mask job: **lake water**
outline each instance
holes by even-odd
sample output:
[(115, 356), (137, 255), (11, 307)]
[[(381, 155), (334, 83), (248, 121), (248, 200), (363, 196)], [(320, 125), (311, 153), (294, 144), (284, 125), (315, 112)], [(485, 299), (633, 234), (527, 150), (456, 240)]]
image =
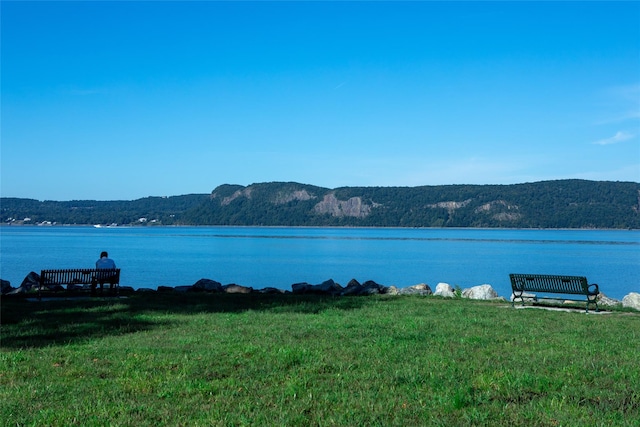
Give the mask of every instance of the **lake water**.
[(425, 282), (433, 288), (441, 281), (463, 288), (489, 283), (501, 296), (510, 297), (509, 273), (526, 273), (584, 275), (592, 283), (599, 283), (601, 292), (618, 300), (630, 292), (640, 292), (640, 231), (467, 229), (334, 228), (208, 227), (117, 227), (113, 228), (2, 226), (0, 230), (0, 277), (17, 287), (30, 271), (52, 268), (92, 268), (101, 251), (106, 250), (122, 270), (121, 285), (133, 288), (190, 285), (202, 278), (209, 278), (225, 284), (234, 283), (255, 288), (273, 287), (290, 290), (293, 283), (304, 282), (317, 284), (331, 278), (344, 286), (353, 278), (361, 282), (372, 280), (384, 285), (403, 287)]

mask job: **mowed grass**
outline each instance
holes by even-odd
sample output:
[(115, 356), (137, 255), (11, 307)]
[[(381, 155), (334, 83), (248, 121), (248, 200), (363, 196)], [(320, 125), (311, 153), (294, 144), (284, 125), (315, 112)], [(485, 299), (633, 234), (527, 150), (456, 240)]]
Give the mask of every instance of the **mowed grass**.
[(143, 294), (124, 297), (33, 302), (3, 299), (0, 362), (0, 421), (5, 425), (52, 426), (89, 425), (130, 426), (237, 426), (241, 425), (308, 426), (420, 426), (424, 425), (587, 426), (640, 426), (640, 314), (618, 312), (600, 315), (511, 308), (510, 304), (404, 296), (333, 297), (282, 295)]

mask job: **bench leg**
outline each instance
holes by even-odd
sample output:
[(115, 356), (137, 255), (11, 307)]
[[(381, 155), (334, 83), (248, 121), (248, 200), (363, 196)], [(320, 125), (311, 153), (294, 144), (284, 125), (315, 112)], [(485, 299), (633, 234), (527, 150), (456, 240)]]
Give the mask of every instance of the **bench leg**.
[(513, 296), (512, 303), (512, 308), (515, 308), (515, 302), (518, 297), (521, 301), (523, 307), (524, 305), (524, 300), (522, 296), (523, 292), (520, 292), (519, 296), (516, 292), (516, 290), (513, 290), (512, 295)]
[(594, 298), (595, 299), (590, 299), (587, 295), (586, 309), (586, 313), (588, 313), (589, 308), (589, 304), (591, 304), (591, 303), (595, 305), (595, 311), (598, 312), (599, 312), (599, 308), (597, 304), (597, 300)]

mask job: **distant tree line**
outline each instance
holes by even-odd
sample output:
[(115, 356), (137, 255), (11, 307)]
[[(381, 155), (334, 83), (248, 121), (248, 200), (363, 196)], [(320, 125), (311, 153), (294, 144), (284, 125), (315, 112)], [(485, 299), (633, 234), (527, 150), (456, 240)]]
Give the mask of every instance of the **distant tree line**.
[(130, 201), (43, 201), (15, 198), (1, 198), (1, 222), (17, 224), (25, 223), (148, 225), (227, 225), (250, 226), (367, 226), (390, 227), (488, 227), (533, 228), (595, 228), (640, 229), (640, 183), (575, 180), (558, 180), (511, 185), (455, 185), (408, 187), (346, 187), (331, 189), (290, 182), (278, 182), (255, 184), (246, 187), (237, 185), (221, 185), (210, 194), (197, 194), (169, 197), (151, 197)]
[(85, 200), (63, 201), (39, 201), (31, 199), (13, 198), (2, 198), (0, 206), (1, 217), (3, 223), (24, 223), (25, 218), (28, 218), (27, 224), (36, 224), (47, 222), (59, 224), (82, 225), (92, 224), (107, 225), (115, 224), (122, 225), (141, 225), (152, 224), (175, 225), (180, 224), (179, 217), (189, 210), (197, 206), (207, 200), (208, 195), (203, 194), (169, 197), (150, 197), (129, 201), (97, 201)]

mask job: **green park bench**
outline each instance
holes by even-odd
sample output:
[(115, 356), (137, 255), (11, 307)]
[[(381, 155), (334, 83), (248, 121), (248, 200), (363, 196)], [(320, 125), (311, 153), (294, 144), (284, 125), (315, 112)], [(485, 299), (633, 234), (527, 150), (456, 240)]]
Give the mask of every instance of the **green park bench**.
[(103, 292), (103, 287), (105, 283), (109, 284), (111, 291), (119, 292), (120, 268), (114, 269), (73, 269), (41, 270), (40, 279), (38, 290), (39, 298), (43, 289), (57, 288), (58, 286), (67, 285), (67, 291), (73, 285), (91, 285), (91, 291), (92, 295), (96, 294), (97, 285), (100, 285), (100, 291)]
[[(547, 294), (580, 295), (584, 295), (586, 299), (580, 299), (562, 298), (563, 300), (576, 301), (586, 301), (586, 313), (589, 309), (589, 304), (595, 304), (596, 312), (598, 311), (597, 300), (599, 293), (599, 288), (597, 284), (588, 284), (586, 277), (580, 276), (550, 275), (534, 274), (509, 274), (513, 292), (512, 303), (513, 307), (516, 300), (520, 299), (524, 307), (524, 292)], [(544, 299), (560, 299), (558, 298), (540, 297), (534, 296), (533, 300)]]

